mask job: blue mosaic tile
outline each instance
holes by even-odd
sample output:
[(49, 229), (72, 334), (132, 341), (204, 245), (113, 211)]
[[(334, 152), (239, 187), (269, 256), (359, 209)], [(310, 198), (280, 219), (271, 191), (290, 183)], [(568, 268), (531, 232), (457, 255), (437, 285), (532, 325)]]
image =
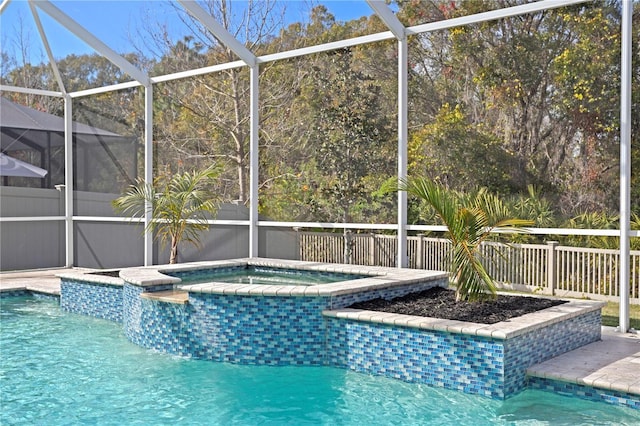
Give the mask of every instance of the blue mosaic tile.
[(191, 294), (188, 305), (180, 305), (139, 298), (141, 290), (125, 283), (124, 300), (126, 316), (125, 321), (125, 334), (134, 342), (144, 347), (178, 355), (234, 363), (276, 365), (322, 365), (325, 355), (325, 341), (324, 320), (320, 312), (328, 307), (328, 298), (316, 297), (257, 297), (203, 294)]
[(526, 368), (586, 344), (600, 339), (600, 313), (596, 311), (507, 340), (496, 340), (484, 337), (449, 333), (334, 318), (328, 318), (328, 357), (331, 365), (359, 371), (428, 384), (501, 399), (506, 398), (526, 388)]
[(526, 385), (526, 369), (533, 365), (537, 364), (590, 343), (600, 340), (601, 336), (601, 316), (600, 311), (595, 311), (560, 322), (511, 339), (506, 340), (505, 355), (505, 371), (507, 372), (505, 380), (505, 395), (512, 395), (523, 389)]
[(331, 309), (338, 309), (350, 306), (355, 303), (379, 298), (387, 300), (403, 296), (410, 293), (423, 291), (437, 286), (446, 287), (448, 283), (447, 278), (436, 280), (431, 280), (420, 283), (416, 283), (374, 290), (369, 290), (350, 294), (333, 296), (331, 303)]
[(390, 298), (442, 284), (432, 281), (335, 297), (249, 296), (191, 293), (186, 305), (141, 298), (141, 293), (172, 289), (171, 283), (143, 288), (126, 283), (123, 287), (111, 287), (107, 285), (63, 280), (61, 305), (66, 310), (112, 319), (123, 323), (125, 334), (132, 342), (147, 348), (186, 357), (245, 364), (286, 365), (329, 365), (375, 374), (502, 399), (519, 392), (527, 385), (526, 369), (532, 365), (596, 340), (600, 339), (600, 313), (595, 311), (507, 340), (402, 327), (321, 316), (324, 309), (347, 306), (357, 301), (379, 297)]
[(603, 402), (614, 405), (625, 406), (633, 409), (640, 410), (640, 396), (624, 392), (607, 389), (595, 388), (589, 386), (572, 383), (558, 381), (545, 378), (535, 377), (528, 377), (528, 388), (561, 394), (588, 400)]
[(15, 289), (17, 290), (4, 291), (0, 292), (0, 299), (5, 298), (11, 297), (15, 297), (28, 296), (32, 294), (30, 291), (23, 289)]
[(234, 296), (210, 294), (191, 294), (189, 302), (193, 309), (192, 313), (193, 337), (206, 353), (205, 358), (214, 360), (238, 363), (277, 365), (321, 365), (324, 359), (325, 349), (325, 340), (324, 319), (320, 312), (328, 307), (328, 297), (302, 297)]
[(330, 365), (368, 373), (387, 376), (410, 382), (416, 382), (497, 398), (504, 396), (501, 390), (504, 381), (503, 372), (503, 351), (501, 342), (479, 337), (402, 327), (333, 318), (328, 318), (328, 356)]
[(123, 309), (122, 286), (66, 279), (61, 279), (61, 288), (60, 305), (62, 310), (109, 320), (120, 323), (123, 321)]

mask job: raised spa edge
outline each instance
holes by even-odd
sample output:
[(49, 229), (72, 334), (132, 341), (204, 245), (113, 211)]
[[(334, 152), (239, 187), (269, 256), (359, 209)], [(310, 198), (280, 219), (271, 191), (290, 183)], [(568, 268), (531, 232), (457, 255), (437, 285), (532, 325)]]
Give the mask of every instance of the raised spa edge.
[[(443, 279), (448, 276), (447, 272), (366, 266), (258, 258), (244, 258), (231, 260), (196, 262), (173, 265), (162, 265), (145, 267), (125, 268), (120, 271), (120, 278), (101, 276), (96, 274), (66, 273), (57, 275), (63, 279), (87, 281), (112, 285), (123, 285), (125, 281), (130, 285), (146, 288), (170, 285), (190, 293), (203, 293), (254, 296), (335, 296), (393, 287), (433, 280)], [(360, 275), (366, 277), (350, 280), (309, 286), (236, 284), (211, 282), (204, 284), (182, 284), (182, 279), (170, 275), (177, 273), (201, 270), (211, 270), (229, 267), (268, 267), (272, 268)]]

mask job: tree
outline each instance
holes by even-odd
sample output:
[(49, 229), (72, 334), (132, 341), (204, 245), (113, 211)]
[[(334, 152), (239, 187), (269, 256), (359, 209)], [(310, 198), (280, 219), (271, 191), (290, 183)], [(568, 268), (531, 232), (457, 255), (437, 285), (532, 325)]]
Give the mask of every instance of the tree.
[[(157, 131), (157, 139), (161, 148), (157, 151), (166, 157), (158, 159), (158, 166), (170, 169), (177, 164), (215, 161), (227, 166), (221, 180), (221, 189), (227, 197), (246, 203), (249, 199), (250, 75), (247, 67), (232, 67), (216, 73), (198, 76), (157, 86), (158, 96), (163, 101), (155, 103), (158, 122), (164, 124)], [(247, 48), (258, 55), (273, 47), (273, 35), (282, 23), (284, 14), (283, 5), (273, 0), (263, 1), (234, 2), (227, 0), (206, 0), (200, 4), (210, 14), (230, 33), (238, 40), (243, 40)], [(198, 21), (178, 7), (178, 12), (188, 26), (194, 29), (194, 37), (188, 37), (174, 44), (165, 38), (162, 31), (148, 31), (155, 36), (155, 41), (165, 52), (160, 62), (155, 65), (156, 73), (176, 72), (215, 64), (232, 62), (238, 59), (233, 51), (221, 43)], [(270, 84), (261, 88), (260, 119), (264, 121), (274, 114), (269, 106), (280, 102), (276, 100), (263, 101), (271, 97), (286, 96), (296, 93), (296, 87), (280, 88)], [(260, 72), (264, 73), (274, 65), (262, 64)]]
[(384, 117), (378, 115), (379, 87), (365, 74), (352, 66), (352, 53), (348, 48), (327, 53), (329, 66), (326, 70), (318, 70), (318, 85), (314, 96), (316, 116), (314, 128), (317, 141), (316, 166), (323, 178), (318, 183), (318, 196), (323, 197), (319, 201), (331, 204), (323, 212), (327, 220), (339, 220), (347, 223), (351, 221), (351, 215), (354, 205), (370, 193), (365, 184), (368, 174), (385, 172), (382, 153), (391, 139)]
[[(315, 112), (314, 133), (317, 140), (316, 166), (320, 175), (317, 183), (316, 204), (328, 220), (333, 221), (351, 222), (353, 213), (359, 203), (366, 203), (367, 196), (373, 191), (367, 186), (367, 176), (372, 175), (384, 176), (385, 167), (383, 153), (390, 137), (384, 117), (378, 115), (380, 88), (363, 72), (352, 66), (352, 58), (353, 52), (347, 48), (327, 53), (328, 68), (317, 68), (318, 82), (313, 98)], [(350, 250), (348, 235), (345, 228), (345, 262), (349, 262)]]
[(145, 232), (155, 233), (155, 237), (165, 244), (170, 241), (170, 264), (178, 263), (178, 246), (183, 241), (198, 245), (201, 231), (208, 229), (207, 214), (215, 217), (220, 201), (216, 194), (212, 193), (209, 189), (214, 181), (220, 176), (221, 168), (215, 164), (204, 170), (177, 174), (167, 180), (157, 179), (153, 185), (146, 183), (142, 180), (138, 180), (135, 186), (131, 186), (125, 194), (113, 201), (113, 206), (116, 211), (140, 217), (144, 215), (148, 204), (150, 207), (153, 219), (145, 228)]
[(511, 218), (508, 210), (499, 198), (485, 190), (480, 191), (470, 198), (447, 189), (442, 185), (426, 178), (408, 178), (400, 181), (398, 188), (422, 199), (432, 208), (448, 230), (447, 235), (452, 244), (451, 278), (456, 282), (456, 300), (474, 302), (496, 297), (496, 287), (494, 281), (488, 274), (482, 262), (481, 244), (489, 238), (493, 229), (508, 228), (518, 232), (521, 227), (531, 225), (533, 221)]
[[(500, 143), (503, 150), (510, 153), (517, 166), (504, 168), (515, 190), (524, 192), (529, 183), (541, 187), (559, 201), (559, 213), (568, 217), (585, 210), (607, 210), (617, 203), (616, 179), (619, 66), (619, 2), (605, 1), (577, 5), (418, 35), (412, 42), (410, 60), (413, 64), (409, 83), (411, 103), (415, 105), (410, 129), (419, 132), (434, 121), (444, 105), (461, 105), (467, 123)], [(414, 24), (462, 16), (512, 5), (510, 0), (442, 2), (421, 2), (400, 0), (399, 16), (406, 22)]]
[[(374, 142), (364, 142), (360, 136), (361, 152), (369, 145), (368, 160), (371, 166), (363, 168), (360, 175), (352, 180), (351, 190), (359, 183), (361, 190), (357, 195), (354, 191), (348, 214), (352, 221), (393, 222), (396, 212), (394, 200), (389, 194), (376, 194), (376, 190), (387, 177), (394, 175), (396, 151), (392, 127), (396, 113), (396, 93), (397, 89), (395, 43), (388, 43), (360, 46), (344, 51), (316, 54), (278, 62), (261, 74), (261, 93), (268, 92), (261, 114), (261, 142), (260, 203), (261, 213), (280, 220), (342, 221), (344, 209), (336, 206), (335, 191), (329, 189), (328, 179), (336, 184), (338, 178), (329, 164), (330, 158), (340, 157), (345, 161), (362, 155), (351, 149), (349, 158), (338, 144), (346, 147), (349, 141), (342, 141), (338, 135), (345, 135), (343, 122), (334, 121), (335, 128), (329, 130), (332, 115), (339, 115), (338, 108), (360, 120), (368, 120), (368, 129), (379, 133), (366, 136)], [(317, 6), (312, 10), (309, 24), (295, 23), (286, 28), (272, 44), (294, 48), (353, 37), (385, 29), (383, 24), (367, 18), (346, 22), (337, 22), (324, 6)], [(279, 88), (291, 88), (291, 96), (274, 96)], [(328, 132), (334, 134), (329, 142)], [(348, 105), (353, 99), (354, 105)]]
[(451, 106), (445, 103), (435, 118), (434, 122), (413, 133), (409, 146), (409, 174), (429, 177), (459, 191), (467, 191), (480, 187), (487, 187), (498, 193), (507, 194), (513, 192), (515, 185), (508, 171), (516, 167), (514, 155), (505, 150), (499, 139), (490, 133), (480, 124), (469, 123), (461, 105)]

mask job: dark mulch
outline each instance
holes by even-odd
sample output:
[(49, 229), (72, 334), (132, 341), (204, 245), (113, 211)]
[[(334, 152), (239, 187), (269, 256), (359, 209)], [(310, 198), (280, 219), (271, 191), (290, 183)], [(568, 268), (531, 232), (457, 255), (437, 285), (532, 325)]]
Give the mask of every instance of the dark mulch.
[(378, 311), (410, 315), (431, 317), (471, 322), (485, 324), (492, 324), (565, 303), (567, 301), (533, 297), (500, 295), (494, 300), (473, 303), (465, 302), (456, 302), (454, 291), (438, 287), (420, 292), (413, 293), (391, 300), (378, 299), (352, 304), (350, 308)]
[(115, 270), (117, 271), (101, 271), (91, 272), (88, 274), (97, 275), (101, 275), (106, 276), (119, 278), (119, 270)]

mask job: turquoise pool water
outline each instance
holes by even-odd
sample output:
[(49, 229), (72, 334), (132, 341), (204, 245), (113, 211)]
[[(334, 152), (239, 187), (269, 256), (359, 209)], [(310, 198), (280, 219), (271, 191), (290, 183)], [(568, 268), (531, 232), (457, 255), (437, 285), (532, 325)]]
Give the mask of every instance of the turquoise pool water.
[(240, 268), (228, 268), (208, 269), (192, 272), (173, 273), (168, 274), (182, 279), (184, 284), (193, 284), (214, 282), (239, 284), (272, 285), (310, 286), (357, 279), (365, 277), (363, 275), (288, 269), (270, 268), (249, 266)]
[(465, 394), (325, 367), (269, 367), (243, 366), (178, 358), (145, 350), (127, 341), (120, 325), (103, 320), (62, 312), (56, 302), (25, 297), (0, 298), (0, 425), (34, 424), (51, 425), (86, 424), (127, 425), (131, 424), (252, 425), (562, 425), (594, 424), (603, 425), (640, 425), (640, 412), (543, 392), (526, 391), (506, 401), (497, 401)]

